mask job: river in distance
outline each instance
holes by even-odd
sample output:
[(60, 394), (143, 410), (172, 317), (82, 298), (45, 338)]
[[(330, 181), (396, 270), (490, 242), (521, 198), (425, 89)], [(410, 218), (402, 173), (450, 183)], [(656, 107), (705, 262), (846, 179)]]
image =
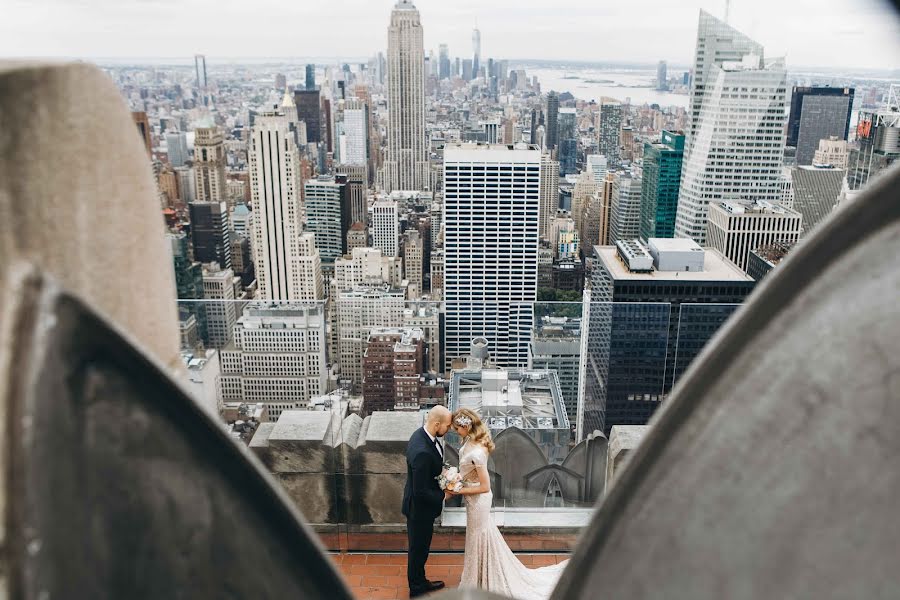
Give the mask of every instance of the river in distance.
[(613, 98), (623, 103), (629, 100), (632, 105), (657, 104), (661, 107), (671, 106), (685, 108), (688, 104), (688, 96), (685, 89), (669, 92), (656, 90), (656, 71), (636, 69), (600, 69), (586, 67), (582, 68), (570, 66), (555, 68), (529, 68), (525, 64), (526, 75), (530, 78), (537, 75), (543, 93), (553, 90), (560, 93), (569, 91), (576, 98), (587, 101), (594, 100), (598, 102), (603, 98)]

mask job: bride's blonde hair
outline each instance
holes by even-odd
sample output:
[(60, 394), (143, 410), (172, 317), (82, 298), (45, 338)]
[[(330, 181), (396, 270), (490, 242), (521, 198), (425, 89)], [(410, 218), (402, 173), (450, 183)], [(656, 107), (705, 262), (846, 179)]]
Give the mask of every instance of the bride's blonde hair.
[(477, 413), (467, 408), (460, 408), (453, 415), (453, 423), (460, 424), (456, 421), (461, 417), (470, 422), (470, 437), (473, 441), (482, 445), (486, 448), (489, 453), (493, 452), (495, 447), (489, 430), (482, 421)]

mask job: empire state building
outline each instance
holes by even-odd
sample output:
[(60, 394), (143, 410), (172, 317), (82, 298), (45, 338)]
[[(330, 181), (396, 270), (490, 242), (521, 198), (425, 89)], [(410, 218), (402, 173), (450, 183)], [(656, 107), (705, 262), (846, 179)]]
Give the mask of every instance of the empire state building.
[(392, 11), (388, 35), (387, 72), (388, 117), (388, 146), (386, 160), (384, 164), (383, 183), (386, 191), (403, 190), (425, 190), (430, 188), (429, 167), (425, 126), (425, 84), (423, 34), (419, 12), (409, 0), (399, 0)]

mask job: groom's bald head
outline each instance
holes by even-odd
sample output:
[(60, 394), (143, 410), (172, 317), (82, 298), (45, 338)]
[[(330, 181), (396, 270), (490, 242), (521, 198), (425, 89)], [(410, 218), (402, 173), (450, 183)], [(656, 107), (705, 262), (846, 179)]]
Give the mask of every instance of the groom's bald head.
[(450, 427), (451, 423), (451, 413), (445, 406), (435, 406), (428, 413), (426, 421), (426, 427), (431, 434), (437, 437), (441, 437), (446, 434)]

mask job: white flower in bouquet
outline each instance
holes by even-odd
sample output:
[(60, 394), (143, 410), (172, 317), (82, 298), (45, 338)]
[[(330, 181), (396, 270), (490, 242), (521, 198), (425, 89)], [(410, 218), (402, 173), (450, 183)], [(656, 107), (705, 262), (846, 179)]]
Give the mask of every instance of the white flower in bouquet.
[(453, 492), (459, 492), (463, 486), (462, 476), (456, 467), (446, 467), (436, 479), (438, 480), (439, 486), (442, 490), (449, 490)]

